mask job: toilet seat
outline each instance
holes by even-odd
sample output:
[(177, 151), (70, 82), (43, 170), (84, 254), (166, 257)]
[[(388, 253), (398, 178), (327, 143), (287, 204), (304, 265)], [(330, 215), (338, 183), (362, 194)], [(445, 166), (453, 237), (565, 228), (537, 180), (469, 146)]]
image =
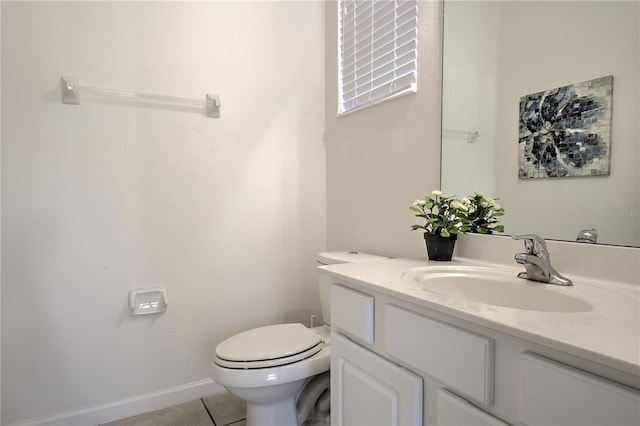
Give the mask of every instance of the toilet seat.
[(221, 367), (233, 369), (257, 369), (281, 366), (297, 362), (315, 355), (323, 348), (323, 342), (321, 337), (300, 323), (282, 324), (261, 327), (246, 331), (231, 337), (218, 345), (215, 353), (214, 362)]

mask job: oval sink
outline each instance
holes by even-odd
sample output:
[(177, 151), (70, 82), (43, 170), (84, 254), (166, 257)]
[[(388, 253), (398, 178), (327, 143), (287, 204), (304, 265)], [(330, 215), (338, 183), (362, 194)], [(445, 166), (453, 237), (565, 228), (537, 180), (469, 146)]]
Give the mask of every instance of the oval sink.
[(550, 312), (572, 313), (592, 311), (593, 307), (589, 302), (567, 293), (571, 291), (573, 287), (562, 287), (550, 284), (538, 283), (518, 278), (515, 272), (483, 267), (457, 266), (434, 266), (409, 271), (402, 275), (405, 281), (417, 283), (429, 291), (458, 299), (472, 301), (485, 304), (523, 310)]

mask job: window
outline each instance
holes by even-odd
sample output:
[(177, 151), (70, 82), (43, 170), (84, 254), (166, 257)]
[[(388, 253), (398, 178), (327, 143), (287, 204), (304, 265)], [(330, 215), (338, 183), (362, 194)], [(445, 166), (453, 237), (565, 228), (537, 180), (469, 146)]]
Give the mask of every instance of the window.
[(339, 115), (349, 111), (406, 93), (416, 91), (417, 75), (417, 0), (339, 0)]

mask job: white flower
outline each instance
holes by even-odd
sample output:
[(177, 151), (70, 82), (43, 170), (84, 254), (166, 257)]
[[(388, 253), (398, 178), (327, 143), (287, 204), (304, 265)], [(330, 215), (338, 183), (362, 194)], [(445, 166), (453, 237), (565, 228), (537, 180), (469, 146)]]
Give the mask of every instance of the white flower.
[(443, 194), (442, 191), (438, 190), (433, 190), (431, 194), (437, 197), (442, 195)]
[(470, 202), (469, 198), (465, 197), (461, 200), (462, 202), (465, 206), (469, 206), (471, 204), (471, 200)]
[(466, 205), (465, 205), (461, 202), (457, 200), (453, 200), (451, 203), (451, 207), (455, 209), (466, 211), (468, 211), (468, 209)]
[(424, 200), (418, 199), (413, 202), (413, 206), (425, 206), (426, 204), (426, 202)]
[(476, 191), (475, 193), (477, 196), (484, 197), (484, 193), (479, 191)]

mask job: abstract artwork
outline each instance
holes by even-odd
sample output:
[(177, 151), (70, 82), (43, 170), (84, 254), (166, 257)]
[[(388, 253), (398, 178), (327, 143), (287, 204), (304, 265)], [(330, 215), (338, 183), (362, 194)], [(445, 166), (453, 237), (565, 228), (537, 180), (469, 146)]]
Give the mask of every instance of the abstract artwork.
[(613, 76), (607, 76), (585, 82), (570, 85), (525, 96), (520, 99), (519, 118), (519, 179), (610, 175), (611, 120), (613, 83)]

